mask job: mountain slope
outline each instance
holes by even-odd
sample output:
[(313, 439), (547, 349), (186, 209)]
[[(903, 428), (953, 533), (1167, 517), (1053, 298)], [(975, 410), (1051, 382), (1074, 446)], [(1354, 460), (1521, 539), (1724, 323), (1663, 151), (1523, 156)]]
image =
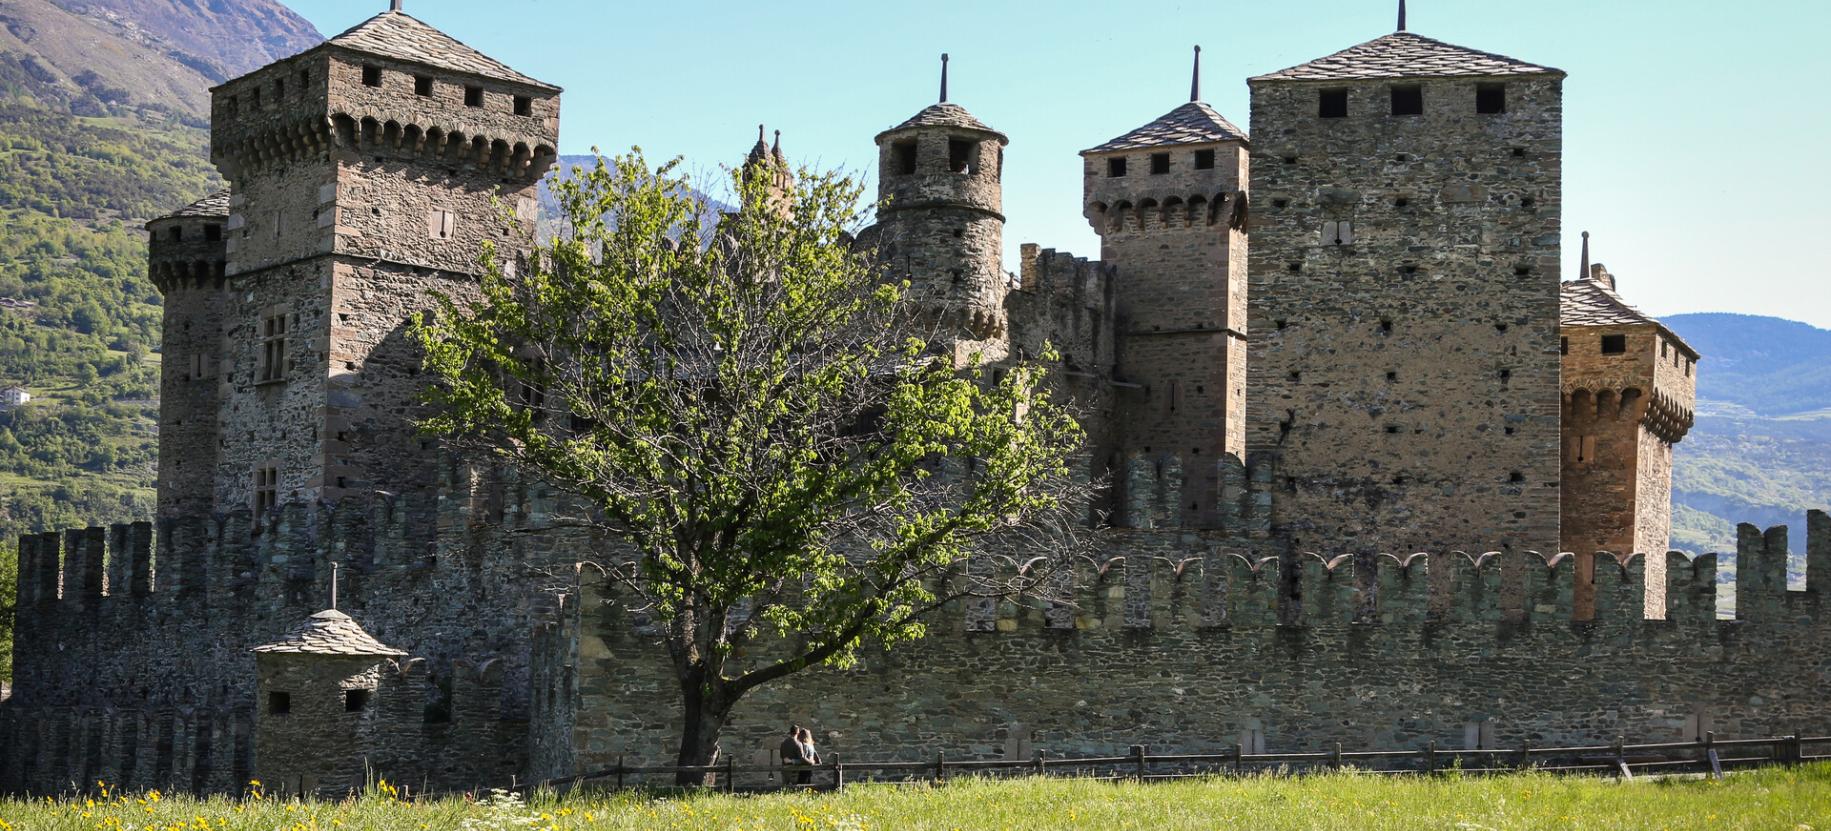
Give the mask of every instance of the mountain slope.
[(1793, 527), (1792, 547), (1802, 552), (1804, 511), (1831, 507), (1831, 332), (1779, 318), (1726, 314), (1672, 315), (1664, 321), (1705, 356), (1699, 366), (1698, 425), (1675, 451), (1673, 545), (1692, 552), (1733, 550), (1736, 522)]
[[(0, 0), (0, 229), (0, 387), (23, 384), (35, 399), (23, 408), (0, 413), (0, 562), (11, 562), (18, 533), (150, 517), (153, 504), (160, 296), (145, 276), (145, 221), (210, 192), (221, 184), (207, 157), (208, 86), (320, 40), (310, 24), (273, 0)], [(9, 675), (10, 615), (4, 615), (14, 584), (0, 565), (0, 679)]]

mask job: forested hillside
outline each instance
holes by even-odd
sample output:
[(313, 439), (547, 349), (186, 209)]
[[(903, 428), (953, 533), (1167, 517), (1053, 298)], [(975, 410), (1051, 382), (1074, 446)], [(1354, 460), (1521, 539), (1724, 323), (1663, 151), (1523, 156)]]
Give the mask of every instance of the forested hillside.
[(145, 276), (144, 221), (207, 194), (221, 184), (207, 158), (207, 86), (317, 42), (319, 35), (309, 23), (273, 0), (238, 0), (233, 3), (176, 3), (157, 0), (9, 0), (0, 4), (0, 239), (0, 387), (23, 385), (34, 399), (22, 408), (0, 413), (0, 564), (0, 642), (0, 677), (11, 676), (7, 650), (15, 540), (20, 532), (151, 517), (161, 297)]

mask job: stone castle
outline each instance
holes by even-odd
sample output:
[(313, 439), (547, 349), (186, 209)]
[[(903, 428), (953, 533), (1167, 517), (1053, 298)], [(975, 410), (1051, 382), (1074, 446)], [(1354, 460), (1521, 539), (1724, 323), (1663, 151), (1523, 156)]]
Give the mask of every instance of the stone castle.
[[(1601, 264), (1561, 282), (1562, 71), (1410, 34), (1398, 32), (1250, 81), (1254, 138), (1200, 100), (1199, 63), (1188, 103), (1083, 153), (1084, 214), (1102, 240), (1098, 261), (1025, 245), (1018, 274), (1003, 269), (1001, 172), (1009, 139), (946, 96), (876, 137), (882, 212), (861, 239), (954, 329), (954, 353), (1000, 360), (1059, 350), (1061, 389), (1088, 409), (1084, 475), (1109, 482), (1100, 557), (1063, 576), (1070, 602), (966, 604), (937, 619), (925, 641), (868, 657), (860, 670), (806, 672), (747, 697), (724, 743), (744, 760), (767, 753), (785, 718), (820, 726), (824, 746), (853, 758), (1013, 756), (1147, 744), (1188, 750), (1502, 744), (1831, 731), (1831, 518), (1809, 515), (1807, 590), (1788, 591), (1786, 529), (1740, 529), (1734, 621), (1716, 614), (1717, 557), (1667, 554), (1673, 448), (1691, 426), (1697, 351), (1625, 301)], [(557, 495), (441, 449), (412, 429), (423, 381), (404, 324), (438, 293), (465, 295), (486, 241), (512, 252), (532, 247), (538, 185), (557, 159), (560, 93), (410, 17), (396, 7), (317, 47), (214, 89), (211, 155), (232, 188), (150, 223), (150, 275), (165, 294), (158, 521), (23, 537), (14, 693), (0, 708), (0, 790), (40, 792), (94, 781), (231, 793), (257, 775), (276, 789), (341, 791), (373, 771), (426, 788), (470, 788), (671, 759), (677, 692), (652, 619), (572, 564), (605, 542), (547, 527)], [(760, 141), (747, 162), (787, 176), (783, 152)], [(496, 199), (524, 222), (501, 222)]]

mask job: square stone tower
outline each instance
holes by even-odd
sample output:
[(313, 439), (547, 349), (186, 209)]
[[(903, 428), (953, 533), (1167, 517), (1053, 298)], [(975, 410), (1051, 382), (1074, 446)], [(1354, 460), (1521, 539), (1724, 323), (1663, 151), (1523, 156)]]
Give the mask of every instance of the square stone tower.
[(225, 228), (227, 297), (222, 319), (220, 443), (212, 498), (218, 511), (246, 506), (261, 511), (289, 498), (334, 500), (349, 490), (421, 490), (434, 478), (429, 449), (412, 427), (422, 382), (406, 324), (413, 315), (433, 306), (433, 292), (461, 298), (471, 292), (485, 245), (493, 245), (509, 265), (532, 244), (538, 181), (556, 158), (560, 91), (505, 66), (401, 11), (385, 12), (301, 55), (284, 60), (213, 89), (212, 157), (233, 188)]
[[(1698, 352), (1672, 331), (1627, 303), (1618, 292), (1615, 278), (1601, 265), (1587, 266), (1582, 277), (1562, 285), (1563, 504), (1562, 549), (1576, 554), (1580, 572), (1590, 574), (1596, 553), (1645, 555), (1648, 615), (1664, 616), (1665, 557), (1670, 541), (1673, 450), (1693, 425)], [(1579, 590), (1579, 615), (1590, 606), (1587, 592)]]
[(1083, 152), (1084, 213), (1102, 239), (1101, 260), (1116, 270), (1114, 284), (1117, 399), (1115, 427), (1121, 451), (1182, 458), (1187, 477), (1179, 517), (1184, 525), (1210, 528), (1218, 522), (1219, 468), (1224, 456), (1243, 457), (1245, 428), (1247, 256), (1245, 186), (1249, 170), (1248, 135), (1200, 100), (1198, 63), (1189, 101), (1144, 126)]
[(1300, 551), (1552, 549), (1559, 539), (1559, 250), (1563, 72), (1401, 31), (1317, 60), (1250, 80), (1255, 141), (1251, 185), (1249, 462), (1275, 466), (1274, 532)]

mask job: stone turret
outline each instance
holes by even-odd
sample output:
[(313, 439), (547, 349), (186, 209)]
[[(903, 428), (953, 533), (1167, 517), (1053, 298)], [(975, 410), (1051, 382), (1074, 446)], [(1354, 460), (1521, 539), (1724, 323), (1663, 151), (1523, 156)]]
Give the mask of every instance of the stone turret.
[(933, 313), (940, 339), (962, 364), (976, 353), (988, 362), (1004, 357), (1008, 349), (1004, 299), (1011, 282), (1002, 267), (1003, 226), (1001, 172), (1008, 138), (947, 99), (946, 55), (944, 57), (941, 100), (876, 137), (879, 153), (879, 224), (866, 239), (877, 244), (878, 254), (892, 274), (909, 279), (914, 296)]
[(1176, 523), (1211, 528), (1218, 520), (1218, 461), (1225, 456), (1244, 457), (1247, 255), (1245, 180), (1249, 172), (1248, 136), (1201, 99), (1198, 46), (1190, 100), (1149, 123), (1083, 152), (1084, 213), (1102, 239), (1101, 260), (1116, 270), (1113, 293), (1118, 326), (1116, 378), (1127, 385), (1118, 395), (1117, 438), (1123, 448), (1148, 454), (1184, 454), (1197, 463)]
[(258, 699), (255, 726), (255, 776), (278, 794), (339, 794), (364, 788), (370, 768), (368, 759), (377, 751), (375, 737), (385, 731), (377, 722), (385, 666), (407, 654), (378, 642), (350, 617), (334, 609), (313, 614), (307, 622), (278, 641), (255, 647)]
[[(538, 182), (556, 158), (560, 90), (522, 74), (397, 9), (380, 14), (310, 50), (214, 88), (211, 157), (232, 186), (227, 223), (221, 434), (214, 495), (217, 511), (247, 506), (262, 512), (288, 498), (335, 500), (352, 491), (426, 492), (434, 479), (426, 446), (412, 427), (424, 381), (404, 323), (415, 313), (432, 307), (433, 292), (461, 298), (472, 292), (484, 243), (492, 243), (508, 262), (532, 246)], [(515, 214), (518, 225), (505, 224), (497, 200)]]
[(149, 275), (163, 295), (158, 486), (158, 513), (161, 517), (208, 514), (212, 509), (218, 444), (220, 366), (223, 356), (222, 338), (226, 250), (224, 227), (228, 219), (230, 195), (224, 190), (149, 223)]
[[(1618, 292), (1615, 279), (1602, 264), (1589, 264), (1588, 233), (1584, 233), (1583, 268), (1577, 279), (1562, 284), (1561, 334), (1562, 372), (1562, 550), (1576, 554), (1581, 573), (1591, 574), (1596, 553), (1646, 555), (1650, 585), (1663, 585), (1665, 557), (1670, 541), (1673, 450), (1693, 426), (1698, 352), (1671, 330), (1627, 303)], [(1664, 592), (1648, 592), (1646, 611), (1650, 616), (1664, 616)], [(1579, 583), (1578, 606), (1588, 609), (1591, 599), (1586, 583)]]

